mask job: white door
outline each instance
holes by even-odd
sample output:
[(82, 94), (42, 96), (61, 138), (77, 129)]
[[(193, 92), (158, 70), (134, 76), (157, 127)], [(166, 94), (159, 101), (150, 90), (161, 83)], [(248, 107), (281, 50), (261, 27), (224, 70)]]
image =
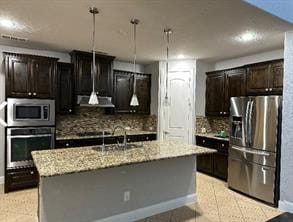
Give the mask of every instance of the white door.
[(191, 88), (192, 84), (192, 80), (191, 76), (193, 71), (170, 71), (168, 77), (168, 102), (163, 102), (163, 107), (161, 106), (164, 110), (164, 124), (163, 135), (164, 139), (175, 139), (183, 142), (192, 143), (192, 130), (193, 132), (192, 123), (194, 122), (192, 116), (192, 98), (193, 92)]

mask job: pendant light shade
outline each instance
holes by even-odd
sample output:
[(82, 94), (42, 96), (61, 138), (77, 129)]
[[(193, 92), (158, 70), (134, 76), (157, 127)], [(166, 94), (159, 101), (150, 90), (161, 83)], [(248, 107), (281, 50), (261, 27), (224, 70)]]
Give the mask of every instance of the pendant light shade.
[(89, 102), (87, 102), (91, 105), (97, 105), (99, 104), (98, 95), (97, 97), (98, 92), (95, 91), (95, 87), (96, 71), (95, 54), (95, 15), (99, 13), (98, 9), (95, 7), (91, 7), (89, 10), (89, 11), (93, 16), (93, 37), (92, 44), (93, 50), (93, 54), (92, 71), (91, 69), (92, 75), (92, 92), (90, 96)]
[(135, 78), (136, 70), (136, 27), (139, 23), (139, 20), (137, 19), (133, 19), (129, 22), (132, 24), (133, 24), (134, 28), (134, 54), (133, 71), (133, 94), (131, 98), (130, 105), (131, 106), (139, 106), (139, 102), (136, 94), (136, 76)]
[(166, 35), (167, 42), (166, 47), (166, 74), (165, 81), (166, 79), (165, 86), (165, 95), (164, 104), (167, 105), (168, 105), (168, 82), (169, 66), (169, 48), (170, 34), (172, 34), (172, 30), (170, 28), (166, 28), (165, 30), (164, 28), (164, 32)]

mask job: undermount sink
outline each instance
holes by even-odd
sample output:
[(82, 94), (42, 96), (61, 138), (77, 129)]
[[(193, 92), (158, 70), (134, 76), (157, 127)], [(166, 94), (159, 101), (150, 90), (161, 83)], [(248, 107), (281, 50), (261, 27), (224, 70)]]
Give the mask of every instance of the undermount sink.
[(110, 144), (102, 146), (97, 147), (94, 149), (97, 149), (99, 151), (120, 151), (133, 149), (138, 148), (142, 148), (143, 146), (142, 142), (141, 144), (134, 143), (130, 143), (125, 145), (127, 146), (125, 148), (124, 144)]

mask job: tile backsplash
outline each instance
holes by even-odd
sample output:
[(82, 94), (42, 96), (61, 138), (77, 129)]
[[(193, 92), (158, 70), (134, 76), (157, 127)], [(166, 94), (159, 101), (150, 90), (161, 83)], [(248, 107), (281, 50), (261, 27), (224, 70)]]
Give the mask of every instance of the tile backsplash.
[(95, 107), (80, 107), (78, 114), (72, 115), (58, 115), (56, 118), (56, 127), (57, 135), (67, 135), (85, 132), (93, 132), (105, 130), (110, 130), (116, 125), (120, 125), (131, 128), (131, 130), (148, 131), (156, 131), (157, 127), (157, 117), (154, 115), (140, 115), (120, 114), (108, 115), (104, 114), (104, 109)]
[(201, 129), (204, 128), (206, 128), (206, 132), (209, 133), (216, 133), (222, 130), (224, 130), (229, 133), (229, 117), (212, 117), (200, 116), (196, 116), (196, 133), (201, 133)]

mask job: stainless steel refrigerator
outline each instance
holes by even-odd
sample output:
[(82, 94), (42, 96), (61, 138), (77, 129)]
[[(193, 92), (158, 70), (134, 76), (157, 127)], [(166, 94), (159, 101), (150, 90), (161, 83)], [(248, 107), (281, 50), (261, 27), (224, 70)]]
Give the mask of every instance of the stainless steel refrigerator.
[(278, 176), (279, 170), (278, 165), (280, 136), (281, 112), (282, 96), (257, 96), (255, 97), (235, 97), (231, 98), (230, 117), (230, 140), (228, 170), (228, 186), (233, 189), (241, 192), (261, 200), (276, 205), (278, 192)]

